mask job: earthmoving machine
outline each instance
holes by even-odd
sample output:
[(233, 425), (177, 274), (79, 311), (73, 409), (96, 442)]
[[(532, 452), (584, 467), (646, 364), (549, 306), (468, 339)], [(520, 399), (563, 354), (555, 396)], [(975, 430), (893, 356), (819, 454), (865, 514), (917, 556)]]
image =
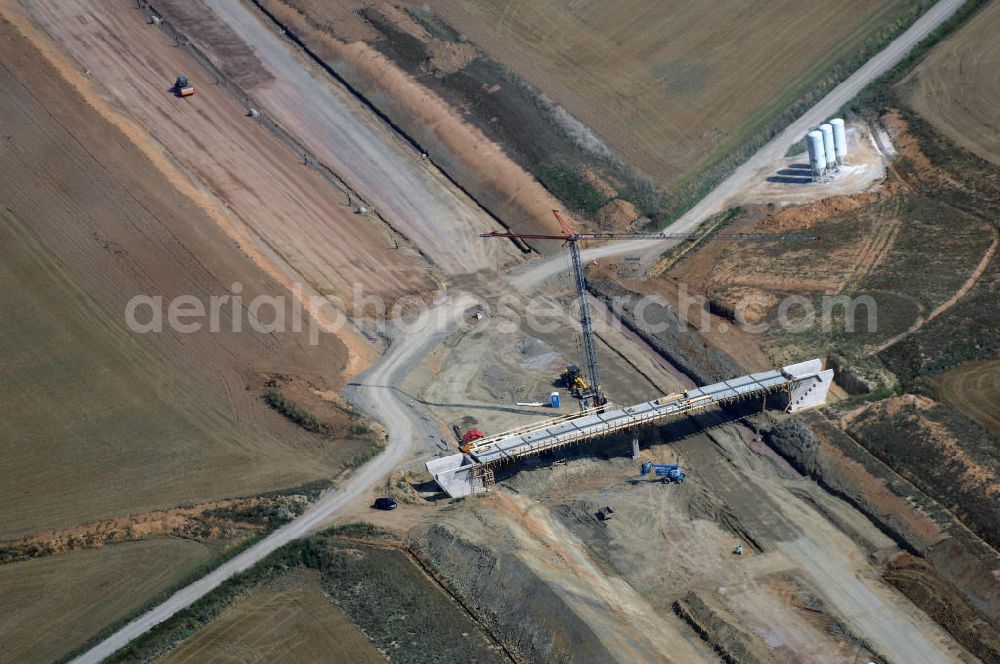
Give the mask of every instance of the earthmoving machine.
[(817, 241), (820, 237), (799, 235), (727, 234), (716, 234), (706, 238), (694, 233), (679, 233), (625, 234), (605, 232), (580, 233), (575, 231), (557, 210), (551, 210), (563, 230), (563, 235), (533, 234), (495, 231), (479, 235), (484, 238), (500, 238), (530, 240), (561, 240), (569, 248), (573, 266), (577, 293), (580, 304), (580, 315), (584, 347), (586, 356), (589, 382), (585, 379), (579, 393), (574, 393), (581, 401), (581, 408), (600, 407), (608, 403), (608, 399), (601, 386), (585, 280), (579, 242), (583, 240), (679, 240), (693, 242), (700, 239), (746, 241), (758, 240), (765, 241), (785, 240), (800, 241)]
[(560, 377), (562, 383), (570, 392), (575, 398), (581, 398), (588, 392), (588, 384), (586, 380), (583, 376), (580, 369), (577, 365), (569, 365), (562, 373)]
[(474, 447), (475, 441), (484, 438), (485, 434), (481, 430), (475, 429), (470, 429), (462, 436), (459, 448), (461, 452), (466, 453), (470, 452)]
[(186, 75), (179, 75), (170, 91), (178, 97), (185, 97), (193, 95), (195, 92), (195, 88), (190, 83)]
[(666, 484), (673, 483), (683, 483), (686, 475), (677, 464), (655, 464), (651, 462), (643, 462), (641, 469), (641, 476), (645, 477), (655, 470), (655, 476), (662, 478), (662, 483)]

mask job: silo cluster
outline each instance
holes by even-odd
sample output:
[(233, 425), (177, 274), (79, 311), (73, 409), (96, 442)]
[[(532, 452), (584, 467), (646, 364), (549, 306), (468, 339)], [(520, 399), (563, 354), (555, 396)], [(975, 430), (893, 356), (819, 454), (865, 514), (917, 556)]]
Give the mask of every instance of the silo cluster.
[(835, 173), (845, 161), (848, 154), (845, 123), (843, 119), (836, 118), (809, 132), (806, 138), (811, 171), (815, 180), (820, 180)]

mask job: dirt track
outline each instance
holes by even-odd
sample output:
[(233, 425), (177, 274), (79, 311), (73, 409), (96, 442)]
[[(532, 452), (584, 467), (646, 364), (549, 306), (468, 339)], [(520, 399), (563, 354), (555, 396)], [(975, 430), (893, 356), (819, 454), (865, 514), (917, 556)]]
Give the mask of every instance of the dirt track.
[(227, 58), (234, 45), (215, 42), (208, 28), (223, 20), (234, 39), (251, 50), (274, 79), (251, 88), (251, 97), (281, 125), (308, 144), (318, 160), (330, 167), (374, 206), (379, 213), (446, 273), (460, 273), (505, 266), (518, 259), (510, 243), (483, 243), (478, 233), (502, 228), (473, 201), (456, 188), (432, 165), (420, 159), (419, 155), (346, 91), (297, 52), (273, 30), (264, 25), (257, 14), (243, 2), (205, 0), (205, 4), (169, 1), (161, 3), (167, 16), (178, 15), (186, 17), (192, 30), (188, 37), (227, 69)]
[(939, 305), (926, 316), (921, 316), (905, 331), (889, 339), (870, 350), (868, 354), (874, 354), (882, 351), (896, 344), (919, 331), (929, 322), (948, 310), (965, 297), (977, 284), (1000, 249), (1000, 238), (994, 230), (994, 238), (987, 250), (968, 278), (955, 294)]
[[(346, 200), (320, 174), (304, 166), (301, 158), (245, 115), (245, 110), (226, 90), (204, 79), (195, 81), (199, 93), (190, 99), (178, 100), (165, 91), (177, 72), (197, 72), (202, 70), (184, 49), (176, 48), (162, 31), (144, 22), (142, 14), (126, 1), (98, 4), (72, 1), (31, 3), (31, 13), (107, 94), (207, 190), (219, 198), (248, 236), (240, 244), (248, 248), (258, 239), (288, 262), (302, 279), (324, 294), (334, 294), (346, 299), (355, 283), (369, 292), (392, 298), (434, 287), (411, 252), (398, 251), (392, 233), (375, 221), (353, 213)], [(134, 67), (135, 62), (149, 63), (144, 67)]]

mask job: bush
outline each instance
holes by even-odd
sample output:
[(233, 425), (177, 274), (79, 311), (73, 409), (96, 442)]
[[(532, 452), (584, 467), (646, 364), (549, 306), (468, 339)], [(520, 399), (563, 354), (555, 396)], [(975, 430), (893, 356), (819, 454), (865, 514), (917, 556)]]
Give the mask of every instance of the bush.
[(330, 428), (296, 403), (286, 397), (275, 385), (271, 384), (267, 388), (264, 399), (270, 406), (290, 420), (308, 431), (319, 434), (331, 434)]
[(395, 539), (396, 536), (391, 532), (373, 524), (365, 522), (354, 522), (333, 527), (326, 531), (327, 535), (365, 539)]
[(604, 196), (589, 182), (582, 177), (580, 168), (563, 162), (558, 162), (542, 169), (539, 175), (539, 180), (548, 191), (574, 211), (584, 214), (589, 217), (594, 215), (600, 207), (610, 199)]
[(385, 443), (382, 441), (375, 441), (369, 447), (358, 454), (344, 464), (344, 468), (355, 468), (359, 467), (379, 454), (385, 449)]

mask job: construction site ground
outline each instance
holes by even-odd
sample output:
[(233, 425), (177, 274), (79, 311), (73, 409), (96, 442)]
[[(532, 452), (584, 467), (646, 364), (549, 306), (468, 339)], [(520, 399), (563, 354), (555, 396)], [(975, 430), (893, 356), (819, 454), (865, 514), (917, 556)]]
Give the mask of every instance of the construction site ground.
[[(624, 652), (623, 661), (659, 661), (650, 651), (685, 653), (685, 659), (710, 657), (673, 613), (672, 603), (693, 591), (702, 594), (730, 624), (753, 635), (758, 655), (772, 650), (778, 661), (829, 661), (830, 652), (840, 652), (845, 659), (873, 655), (860, 641), (866, 640), (870, 648), (917, 661), (961, 661), (961, 653), (919, 613), (865, 572), (870, 554), (891, 556), (894, 546), (857, 513), (798, 477), (778, 460), (746, 450), (735, 461), (753, 468), (752, 478), (727, 462), (711, 461), (717, 454), (713, 441), (698, 435), (676, 446), (655, 446), (643, 454), (658, 461), (679, 461), (692, 472), (683, 487), (636, 480), (636, 462), (586, 458), (523, 472), (509, 483), (518, 492), (471, 500), (436, 513), (426, 539), (431, 558), (464, 583), (469, 583), (457, 566), (477, 567), (475, 557), (461, 554), (463, 544), (528, 566), (533, 575), (508, 592), (525, 592), (540, 580), (573, 615), (583, 618), (572, 635), (573, 649), (585, 662), (602, 647), (613, 653)], [(525, 631), (554, 629), (564, 634), (573, 627), (544, 618), (553, 608), (526, 605), (510, 620), (525, 625)], [(486, 588), (472, 586), (477, 601), (491, 608), (504, 602), (501, 580), (489, 578)], [(727, 650), (733, 646), (720, 626), (708, 635), (709, 643)], [(611, 504), (616, 514), (607, 524), (597, 520), (596, 511)], [(745, 558), (731, 554), (736, 543), (747, 546)], [(849, 535), (830, 525), (829, 519), (837, 519)], [(917, 633), (927, 640), (908, 645)], [(545, 656), (566, 654), (556, 648)]]
[(891, 156), (884, 155), (877, 141), (876, 132), (862, 122), (847, 127), (847, 138), (851, 153), (850, 160), (822, 182), (814, 181), (806, 152), (794, 151), (799, 153), (784, 157), (770, 165), (770, 174), (755, 180), (736, 197), (744, 203), (785, 205), (810, 203), (840, 195), (851, 195), (877, 187), (886, 176), (886, 164)]
[[(894, 661), (974, 661), (954, 640), (879, 579), (878, 566), (900, 550), (857, 510), (805, 479), (745, 428), (728, 425), (707, 435), (683, 424), (643, 434), (643, 459), (631, 461), (628, 440), (593, 445), (559, 462), (558, 457), (529, 462), (513, 475), (500, 474), (497, 495), (470, 498), (455, 504), (432, 500), (427, 479), (419, 472), (393, 477), (382, 490), (403, 503), (397, 512), (366, 517), (387, 527), (406, 528), (429, 560), (471, 602), (496, 619), (501, 635), (519, 644), (534, 643), (529, 659), (574, 657), (580, 660), (659, 661), (657, 653), (674, 652), (679, 661), (713, 657), (676, 614), (672, 604), (695, 591), (729, 627), (706, 637), (714, 647), (733, 648), (731, 626), (745, 633), (764, 662), (769, 651), (779, 661), (829, 661), (829, 652)], [(530, 421), (529, 415), (504, 406), (522, 395), (546, 391), (563, 359), (555, 347), (520, 331), (507, 334), (469, 329), (455, 332), (404, 382), (404, 389), (446, 429), (452, 424), (495, 430)], [(650, 398), (652, 387), (644, 381), (620, 382), (613, 377), (628, 370), (621, 357), (601, 354), (611, 379), (605, 385), (619, 401)], [(642, 460), (682, 464), (689, 477), (683, 485), (666, 485), (636, 477)], [(553, 604), (515, 603), (514, 599), (540, 583)], [(647, 368), (656, 383), (677, 390), (683, 385), (669, 371)], [(467, 572), (496, 559), (485, 578), (470, 579)], [(616, 511), (611, 521), (601, 522), (595, 513), (607, 505)], [(573, 621), (553, 621), (553, 605), (575, 617)], [(514, 582), (508, 567), (517, 565), (527, 577)], [(352, 510), (341, 516), (346, 520), (365, 517), (363, 510)], [(737, 543), (747, 548), (743, 557), (732, 554)], [(556, 634), (546, 646), (541, 635), (551, 630)]]
[[(129, 116), (160, 146), (165, 146), (199, 185), (221, 199), (241, 246), (260, 241), (290, 265), (297, 280), (303, 280), (320, 292), (348, 300), (356, 283), (373, 295), (392, 297), (426, 290), (434, 285), (426, 276), (418, 256), (385, 225), (365, 215), (356, 214), (346, 194), (337, 190), (288, 146), (247, 115), (247, 108), (206, 73), (200, 78), (190, 73), (199, 90), (197, 103), (178, 106), (172, 96), (164, 93), (163, 81), (183, 72), (205, 71), (185, 48), (178, 48), (159, 28), (148, 24), (140, 11), (115, 11), (112, 6), (55, 2), (30, 4), (29, 10), (103, 90), (117, 107), (127, 109)], [(250, 62), (241, 62), (245, 78), (239, 79), (252, 95), (275, 76), (265, 70), (254, 76), (253, 70), (264, 66), (250, 53)], [(221, 30), (220, 48), (223, 44), (244, 55), (249, 50), (232, 31)], [(136, 61), (156, 64), (139, 70), (127, 64)], [(241, 72), (229, 63), (224, 63), (234, 76)]]
[[(882, 577), (887, 563), (903, 550), (879, 522), (799, 472), (744, 426), (708, 418), (641, 432), (643, 458), (632, 460), (627, 436), (502, 471), (495, 492), (458, 501), (445, 500), (421, 468), (427, 457), (456, 452), (452, 426), (495, 432), (555, 414), (552, 409), (516, 406), (563, 392), (562, 414), (578, 406), (554, 381), (564, 366), (582, 359), (570, 283), (505, 241), (477, 238), (502, 225), (278, 31), (249, 3), (165, 0), (156, 10), (168, 25), (151, 25), (132, 2), (9, 1), (0, 6), (2, 59), (3, 115), (17, 131), (4, 138), (4, 180), (13, 194), (2, 223), (1, 263), (16, 287), (2, 293), (18, 312), (6, 352), (18, 384), (3, 394), (30, 396), (6, 406), (20, 429), (11, 455), (6, 538), (182, 503), (253, 494), (335, 476), (365, 444), (330, 445), (267, 408), (261, 396), (269, 380), (302, 399), (342, 393), (353, 406), (377, 417), (394, 440), (385, 453), (350, 474), (351, 484), (317, 499), (329, 508), (292, 521), (268, 540), (271, 551), (325, 524), (367, 520), (406, 536), (413, 551), (462, 601), (459, 609), (527, 661), (783, 661), (974, 662), (955, 638)], [(0, 566), (21, 594), (4, 596), (35, 612), (5, 611), (4, 641), (20, 648), (55, 629), (74, 637), (45, 644), (59, 658), (172, 585), (219, 544), (155, 538)], [(122, 331), (119, 313), (133, 293), (225, 292), (238, 279), (249, 293), (301, 290), (348, 297), (355, 283), (392, 301), (408, 294), (433, 302), (434, 324), (415, 332), (392, 330), (365, 340), (350, 327), (312, 347), (296, 335), (168, 335), (138, 340)], [(658, 356), (632, 332), (603, 324), (597, 329), (604, 388), (617, 403), (646, 400), (693, 385), (690, 372)], [(173, 652), (175, 660), (213, 658), (249, 625), (262, 624), (260, 602), (320, 602), (316, 588), (305, 582), (294, 589), (267, 587)], [(872, 221), (882, 241), (843, 239), (842, 263), (882, 264), (886, 225)], [(373, 654), (338, 617), (339, 636), (308, 634), (306, 652), (320, 644), (363, 660)], [(680, 486), (637, 478), (641, 460), (681, 463), (689, 478)], [(185, 590), (194, 596), (250, 564), (237, 556)], [(947, 299), (968, 275), (949, 274), (919, 305), (929, 310)], [(822, 290), (852, 283), (848, 277), (814, 273), (789, 286)], [(177, 100), (166, 88), (183, 72), (199, 87), (195, 97)], [(393, 590), (377, 561), (361, 575), (381, 593)], [(153, 611), (159, 620), (188, 605), (182, 592)], [(382, 514), (367, 507), (383, 494), (398, 498), (400, 509)], [(35, 435), (32, 421), (79, 434), (86, 444), (67, 435)], [(274, 650), (274, 642), (242, 642), (249, 657)], [(15, 352), (28, 338), (48, 340), (34, 356)], [(529, 305), (547, 310), (546, 328), (528, 322)], [(747, 345), (740, 356), (769, 364), (762, 350)], [(73, 334), (50, 332), (52, 320), (67, 321)], [(437, 614), (413, 622), (425, 637)], [(873, 170), (848, 186), (865, 187), (878, 178)], [(291, 618), (298, 629), (312, 629), (300, 612)], [(612, 520), (600, 522), (595, 512), (611, 505)], [(37, 361), (46, 354), (58, 357), (54, 367)], [(338, 544), (342, 559), (362, 559)], [(69, 610), (35, 598), (61, 599)], [(124, 568), (111, 583), (99, 577)], [(608, 318), (595, 299), (596, 318)]]

